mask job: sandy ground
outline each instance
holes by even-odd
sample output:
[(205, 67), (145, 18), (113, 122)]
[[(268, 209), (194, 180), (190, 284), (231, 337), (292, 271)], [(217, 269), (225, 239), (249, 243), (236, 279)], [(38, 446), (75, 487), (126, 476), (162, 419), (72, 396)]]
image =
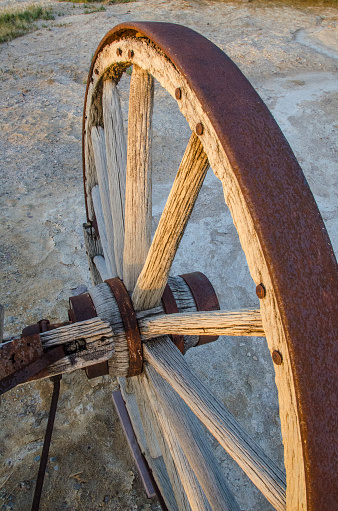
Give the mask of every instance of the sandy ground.
[[(81, 121), (86, 75), (97, 44), (107, 31), (119, 22), (133, 20), (169, 21), (186, 25), (200, 32), (222, 48), (236, 63), (249, 79), (270, 108), (289, 141), (303, 169), (320, 209), (336, 252), (338, 247), (337, 171), (337, 62), (338, 54), (337, 31), (338, 11), (332, 8), (315, 7), (297, 8), (241, 2), (233, 3), (185, 0), (142, 0), (132, 3), (105, 6), (107, 11), (85, 14), (83, 5), (48, 2), (60, 15), (35, 32), (0, 46), (1, 160), (0, 180), (2, 216), (0, 250), (1, 266), (0, 301), (5, 307), (5, 337), (17, 335), (22, 327), (44, 317), (65, 321), (68, 297), (85, 289), (90, 281), (81, 232), (85, 218), (82, 188), (81, 151)], [(81, 372), (64, 377), (41, 507), (42, 510), (159, 510), (156, 499), (148, 500), (130, 456), (112, 404), (111, 392), (117, 385), (110, 377), (89, 382)], [(264, 339), (221, 339), (212, 345), (191, 350), (187, 356), (196, 373), (218, 395), (241, 422), (282, 467), (283, 456), (272, 364)], [(198, 270), (204, 271), (215, 285), (222, 308), (233, 309), (256, 306), (258, 302), (230, 216), (224, 204), (220, 185), (210, 170), (173, 266), (173, 274)], [(23, 510), (30, 507), (46, 423), (51, 392), (51, 382), (41, 382), (16, 389), (3, 396), (1, 405), (0, 468), (0, 510)], [(186, 123), (172, 107), (175, 102), (157, 86), (154, 119), (154, 171), (153, 212), (155, 229), (189, 135)], [(218, 458), (243, 509), (266, 511), (272, 508), (242, 475), (221, 448), (213, 441)], [(127, 93), (129, 77), (125, 77), (121, 90), (124, 112), (127, 120)]]

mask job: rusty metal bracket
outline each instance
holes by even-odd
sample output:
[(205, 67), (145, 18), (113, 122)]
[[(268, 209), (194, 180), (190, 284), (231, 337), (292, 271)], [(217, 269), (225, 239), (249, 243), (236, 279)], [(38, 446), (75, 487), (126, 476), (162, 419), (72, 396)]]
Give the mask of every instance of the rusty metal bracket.
[[(180, 275), (188, 286), (192, 294), (198, 311), (207, 311), (220, 310), (218, 299), (214, 289), (208, 278), (202, 272), (192, 272), (192, 273)], [(197, 346), (216, 341), (218, 336), (204, 335), (199, 337), (199, 341)]]
[[(69, 302), (70, 307), (68, 311), (69, 318), (73, 323), (97, 317), (97, 313), (89, 293), (84, 293), (76, 296), (70, 297)], [(101, 376), (109, 374), (109, 369), (108, 362), (104, 361), (90, 366), (85, 367), (86, 375), (88, 379), (92, 379)]]
[(129, 368), (128, 377), (140, 374), (142, 370), (143, 360), (141, 337), (137, 321), (136, 314), (127, 290), (121, 280), (117, 277), (113, 279), (109, 279), (105, 281), (109, 286), (116, 300), (124, 327), (128, 345), (129, 355)]
[(23, 383), (28, 380), (47, 367), (65, 356), (63, 346), (59, 346), (44, 353), (39, 334), (21, 338), (4, 344), (0, 349), (0, 394), (7, 392), (19, 384)]

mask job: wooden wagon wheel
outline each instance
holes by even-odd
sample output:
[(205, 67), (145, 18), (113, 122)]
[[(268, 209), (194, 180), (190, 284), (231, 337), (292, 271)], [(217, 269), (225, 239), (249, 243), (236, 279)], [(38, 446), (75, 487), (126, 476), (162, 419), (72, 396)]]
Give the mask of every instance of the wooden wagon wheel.
[[(233, 62), (217, 47), (194, 31), (178, 25), (159, 23), (130, 23), (117, 26), (105, 36), (94, 55), (87, 85), (83, 134), (84, 176), (88, 226), (86, 233), (93, 283), (119, 276), (132, 296), (133, 309), (141, 311), (155, 307), (160, 303), (174, 257), (209, 164), (223, 185), (225, 200), (231, 212), (260, 299), (260, 314), (269, 349), (274, 359), (284, 448), (287, 488), (285, 496), (284, 475), (246, 434), (233, 418), (189, 371), (182, 356), (166, 336), (143, 346), (144, 372), (126, 382), (120, 380), (137, 435), (168, 507), (172, 509), (239, 509), (201, 436), (195, 414), (230, 453), (276, 509), (325, 511), (334, 509), (334, 401), (332, 385), (335, 361), (333, 356), (335, 296), (338, 288), (335, 259), (319, 212), (300, 168), (289, 146), (265, 105)], [(151, 242), (151, 127), (154, 77), (175, 98), (192, 131), (191, 137), (154, 237)], [(125, 138), (117, 84), (124, 71), (132, 65), (127, 144)], [(204, 331), (215, 335), (224, 331), (223, 319), (215, 312), (205, 324)], [(128, 371), (128, 366), (117, 366), (117, 374), (126, 375)], [(197, 326), (180, 332), (199, 333)], [(159, 327), (158, 335), (169, 332)]]

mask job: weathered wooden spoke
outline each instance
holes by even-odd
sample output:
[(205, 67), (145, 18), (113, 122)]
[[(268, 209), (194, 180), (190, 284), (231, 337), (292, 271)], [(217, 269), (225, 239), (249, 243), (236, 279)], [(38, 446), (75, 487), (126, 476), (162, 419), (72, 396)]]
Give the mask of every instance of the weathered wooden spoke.
[(156, 306), (160, 302), (174, 258), (202, 184), (209, 165), (208, 160), (198, 136), (193, 133), (190, 139), (161, 217), (143, 268), (135, 287), (133, 294), (133, 299), (136, 309), (146, 309)]
[[(132, 379), (132, 384), (120, 379), (122, 392), (140, 444), (169, 509), (239, 509), (199, 431), (196, 415), (238, 463), (277, 510), (331, 511), (335, 504), (332, 490), (335, 475), (328, 455), (334, 442), (331, 385), (335, 367), (329, 355), (333, 348), (333, 298), (337, 293), (336, 264), (328, 247), (329, 242), (315, 204), (292, 152), (268, 110), (235, 65), (214, 45), (189, 29), (160, 23), (137, 23), (117, 26), (103, 39), (93, 59), (86, 95), (84, 137), (85, 185), (88, 223), (84, 233), (93, 281), (96, 285), (114, 270), (112, 260), (132, 297), (145, 357), (144, 372)], [(174, 291), (180, 313), (166, 316), (160, 302), (175, 255), (206, 173), (209, 164), (222, 183), (226, 202), (230, 209), (255, 285), (261, 284), (261, 311), (197, 311), (194, 301), (178, 277), (171, 282), (184, 290), (182, 301), (180, 292)], [(189, 370), (182, 356), (167, 338), (153, 339), (166, 334), (183, 334), (185, 350), (196, 344), (198, 335), (265, 335), (270, 352), (279, 354), (276, 374), (284, 448), (287, 486), (283, 473), (248, 436), (238, 423)], [(153, 103), (153, 77), (176, 99), (191, 129), (192, 134), (154, 237), (151, 244), (151, 122)], [(117, 375), (128, 375), (129, 362), (126, 335), (116, 302), (105, 283), (90, 292), (99, 317), (110, 325), (114, 334), (114, 351), (109, 368)], [(117, 86), (121, 75), (133, 63), (129, 101), (128, 146), (126, 150)], [(107, 168), (109, 194), (103, 184), (100, 168)], [(319, 301), (312, 291), (320, 280), (323, 291)], [(110, 206), (114, 236), (107, 215)]]

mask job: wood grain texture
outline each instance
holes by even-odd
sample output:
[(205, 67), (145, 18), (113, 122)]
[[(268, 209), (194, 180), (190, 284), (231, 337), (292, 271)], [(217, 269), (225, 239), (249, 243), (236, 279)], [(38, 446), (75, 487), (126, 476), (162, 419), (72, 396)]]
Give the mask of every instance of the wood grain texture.
[(98, 318), (94, 318), (89, 320), (73, 324), (60, 327), (40, 334), (41, 341), (44, 349), (60, 345), (64, 345), (68, 353), (65, 357), (49, 366), (44, 372), (43, 378), (74, 371), (81, 368), (108, 360), (112, 356), (114, 349), (113, 333), (109, 324)]
[(103, 256), (103, 250), (101, 242), (93, 226), (89, 224), (83, 224), (83, 233), (85, 244), (86, 251), (92, 283), (94, 286), (101, 283), (102, 279), (100, 274), (93, 261), (96, 256)]
[(198, 419), (196, 417), (172, 388), (151, 366), (146, 366), (145, 370), (149, 383), (154, 391), (153, 395), (158, 399), (172, 431), (174, 431), (182, 449), (209, 503), (212, 510), (227, 511), (239, 511), (239, 507), (232, 494), (228, 486), (224, 476), (213, 453)]
[(199, 138), (193, 133), (190, 139), (162, 214), (157, 228), (142, 271), (137, 281), (132, 297), (136, 310), (147, 309), (158, 305), (168, 278), (171, 266), (191, 213), (209, 166), (209, 162)]
[(126, 147), (123, 123), (123, 118), (118, 91), (114, 82), (110, 80), (106, 80), (103, 85), (102, 103), (107, 165), (109, 186), (110, 204), (114, 234), (114, 250), (117, 275), (122, 279), (123, 273), (124, 227), (125, 195), (126, 167)]
[(106, 263), (104, 257), (98, 255), (93, 258), (93, 261), (97, 270), (98, 271), (103, 282), (106, 280), (111, 278), (111, 277), (107, 268)]
[(107, 165), (106, 152), (105, 133), (103, 128), (93, 126), (91, 134), (92, 144), (96, 170), (100, 195), (101, 204), (107, 240), (106, 253), (106, 266), (108, 271), (111, 276), (108, 278), (113, 278), (117, 275), (116, 268), (114, 250), (114, 233), (109, 191), (109, 183)]
[(144, 341), (159, 336), (168, 334), (187, 335), (207, 335), (248, 336), (265, 336), (259, 310), (227, 311), (220, 311), (179, 313), (167, 315), (158, 315), (154, 316), (150, 314), (151, 308), (147, 317), (138, 321), (142, 339)]
[(215, 398), (211, 392), (198, 379), (190, 370), (183, 356), (173, 345), (170, 339), (164, 337), (144, 345), (144, 357), (153, 367), (172, 387), (191, 409), (223, 447), (229, 453), (276, 510), (281, 511), (286, 510), (285, 497), (286, 482), (284, 474), (264, 452), (256, 442), (249, 436), (223, 404)]
[(111, 250), (108, 239), (106, 228), (106, 224), (103, 210), (102, 205), (102, 201), (100, 192), (98, 184), (92, 190), (92, 200), (96, 218), (97, 224), (99, 231), (101, 244), (103, 249), (104, 256), (109, 274), (116, 275), (116, 270), (114, 258), (110, 257)]
[(132, 292), (149, 250), (151, 237), (152, 199), (151, 139), (152, 135), (152, 121), (154, 86), (153, 77), (137, 66), (133, 66), (130, 88), (129, 101), (128, 130), (127, 167), (126, 192), (125, 229), (125, 239), (123, 265), (124, 264), (123, 280), (127, 290)]
[(139, 377), (139, 385), (142, 385), (143, 390), (143, 398), (148, 406), (148, 410), (150, 410), (151, 418), (168, 469), (168, 473), (179, 505), (179, 509), (192, 509), (192, 511), (200, 511), (211, 510), (205, 495), (191, 467), (175, 432), (171, 426), (167, 416), (151, 386), (145, 373)]
[[(156, 456), (152, 456), (150, 452), (150, 446), (147, 441), (146, 434), (144, 430), (134, 387), (132, 382), (138, 378), (136, 377), (127, 379), (120, 377), (118, 379), (123, 397), (136, 435), (142, 452), (146, 458), (154, 477), (168, 508), (171, 511), (182, 511), (180, 510), (190, 511), (190, 505), (184, 491), (179, 477), (174, 467), (169, 449), (161, 435), (159, 435), (161, 446), (159, 448), (163, 456), (158, 456), (158, 451), (156, 451)], [(155, 433), (159, 431), (156, 417), (154, 414), (151, 405), (147, 408), (152, 427)], [(179, 508), (177, 502), (181, 503)], [(176, 502), (176, 494), (178, 500)], [(125, 382), (128, 381), (128, 386)]]

